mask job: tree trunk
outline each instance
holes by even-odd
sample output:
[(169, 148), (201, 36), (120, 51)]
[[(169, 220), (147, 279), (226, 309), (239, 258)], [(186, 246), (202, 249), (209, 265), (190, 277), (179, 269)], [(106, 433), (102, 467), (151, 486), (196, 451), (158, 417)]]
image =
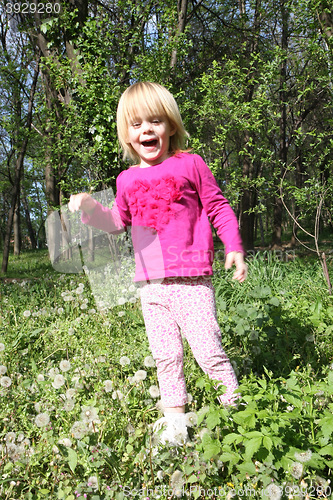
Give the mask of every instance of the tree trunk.
[[(279, 184), (287, 164), (287, 155), (288, 151), (287, 140), (287, 94), (286, 90), (287, 80), (287, 60), (288, 38), (288, 12), (285, 5), (285, 0), (282, 0), (281, 5), (282, 31), (281, 47), (284, 53), (284, 58), (281, 64), (280, 75), (280, 88), (279, 92), (280, 104), (280, 137), (279, 160), (280, 170), (277, 182)], [(273, 218), (272, 249), (277, 248), (281, 246), (282, 242), (282, 226), (283, 204), (280, 195), (279, 188), (276, 193), (274, 203)]]
[(17, 256), (20, 255), (21, 249), (21, 238), (20, 217), (20, 193), (18, 192), (17, 200), (16, 201), (16, 205), (14, 213), (13, 222), (14, 244), (13, 254)]
[(8, 215), (7, 224), (5, 236), (2, 265), (1, 270), (2, 274), (7, 272), (10, 249), (10, 241), (12, 230), (15, 209), (19, 193), (21, 174), (25, 155), (29, 139), (29, 133), (31, 129), (33, 109), (33, 103), (37, 82), (39, 71), (39, 65), (40, 57), (38, 54), (35, 71), (30, 91), (26, 124), (25, 128), (26, 132), (25, 137), (21, 145), (20, 151), (17, 158), (15, 167), (14, 180), (11, 197), (11, 206)]
[[(177, 43), (177, 41), (180, 34), (184, 33), (186, 22), (186, 16), (187, 10), (188, 0), (178, 0), (177, 8), (178, 14), (178, 20), (176, 34), (175, 39)], [(177, 61), (177, 48), (175, 47), (172, 52), (171, 58), (170, 67), (172, 71), (175, 69)]]
[(22, 203), (25, 213), (25, 217), (28, 231), (31, 245), (32, 250), (37, 248), (37, 244), (36, 240), (35, 233), (31, 220), (29, 206), (28, 201), (25, 195), (23, 193), (22, 199)]

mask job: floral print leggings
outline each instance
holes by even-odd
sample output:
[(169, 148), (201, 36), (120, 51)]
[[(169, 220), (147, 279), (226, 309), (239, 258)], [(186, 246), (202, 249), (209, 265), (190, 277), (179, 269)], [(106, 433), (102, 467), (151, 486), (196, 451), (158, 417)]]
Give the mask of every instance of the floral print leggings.
[(215, 291), (210, 277), (189, 277), (165, 278), (162, 282), (158, 280), (143, 284), (140, 291), (142, 310), (151, 351), (156, 363), (162, 402), (165, 407), (178, 407), (187, 403), (186, 387), (183, 369), (183, 351), (182, 334), (187, 340), (198, 363), (204, 372), (213, 380), (220, 380), (227, 388), (226, 393), (219, 397), (220, 402), (225, 405), (233, 405), (238, 396), (234, 391), (238, 388), (237, 379), (231, 364), (221, 345), (221, 333), (217, 322), (215, 300)]

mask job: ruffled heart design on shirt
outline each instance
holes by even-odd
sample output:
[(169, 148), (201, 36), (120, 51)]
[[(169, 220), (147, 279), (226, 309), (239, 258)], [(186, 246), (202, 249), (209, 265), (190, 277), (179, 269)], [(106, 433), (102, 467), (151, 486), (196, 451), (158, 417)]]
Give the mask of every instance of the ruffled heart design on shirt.
[(161, 231), (166, 224), (173, 218), (174, 218), (179, 210), (179, 206), (173, 203), (182, 199), (181, 183), (172, 176), (164, 176), (166, 177), (149, 182), (137, 179), (131, 185), (127, 192), (129, 208), (131, 214), (136, 224), (155, 229), (157, 232)]

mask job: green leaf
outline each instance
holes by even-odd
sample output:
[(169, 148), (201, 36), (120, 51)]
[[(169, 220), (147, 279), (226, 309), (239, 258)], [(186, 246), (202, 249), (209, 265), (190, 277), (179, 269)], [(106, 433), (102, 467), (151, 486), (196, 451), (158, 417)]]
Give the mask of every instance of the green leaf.
[(39, 492), (44, 495), (46, 495), (50, 493), (50, 490), (46, 489), (40, 489)]
[(236, 465), (237, 468), (241, 473), (244, 478), (248, 473), (251, 477), (252, 476), (256, 475), (256, 468), (253, 462), (249, 461), (241, 464)]
[(188, 483), (194, 483), (198, 481), (197, 475), (196, 477), (193, 473), (187, 480)]
[(210, 460), (211, 458), (219, 454), (221, 448), (221, 444), (217, 441), (212, 441), (211, 443), (204, 447), (204, 457), (206, 460)]
[(237, 444), (243, 441), (243, 436), (242, 436), (239, 434), (233, 433), (229, 433), (223, 440), (224, 444), (233, 444), (233, 443)]
[(70, 469), (71, 469), (73, 473), (77, 465), (77, 453), (72, 448), (68, 448), (67, 450), (68, 456), (68, 462)]
[(255, 437), (244, 443), (245, 447), (245, 455), (247, 459), (251, 459), (253, 456), (259, 449), (262, 443), (263, 438), (261, 437)]
[(266, 450), (270, 451), (273, 445), (272, 439), (270, 437), (266, 436), (263, 437), (263, 441), (262, 443), (265, 449), (268, 449)]
[(210, 412), (206, 419), (206, 421), (208, 429), (212, 430), (213, 429), (220, 424), (221, 420), (219, 415), (219, 411), (217, 410)]

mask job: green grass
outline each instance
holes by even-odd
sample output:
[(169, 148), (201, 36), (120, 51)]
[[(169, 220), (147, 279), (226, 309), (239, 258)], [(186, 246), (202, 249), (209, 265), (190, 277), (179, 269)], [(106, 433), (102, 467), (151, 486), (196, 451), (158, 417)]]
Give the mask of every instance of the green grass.
[[(224, 347), (235, 367), (240, 382), (241, 404), (233, 409), (220, 408), (213, 383), (202, 374), (186, 343), (184, 362), (188, 392), (193, 396), (186, 409), (196, 414), (197, 424), (188, 429), (192, 441), (182, 448), (163, 447), (155, 454), (156, 438), (149, 425), (162, 415), (156, 400), (150, 393), (150, 388), (157, 385), (156, 370), (144, 361), (150, 353), (139, 302), (130, 302), (103, 312), (98, 312), (85, 275), (62, 275), (51, 269), (46, 252), (25, 252), (18, 258), (10, 258), (8, 276), (14, 279), (1, 281), (0, 344), (0, 498), (6, 500), (75, 499), (178, 498), (209, 498), (310, 498), (332, 498), (330, 487), (333, 465), (333, 326), (333, 300), (328, 294), (319, 262), (313, 258), (286, 260), (270, 252), (260, 253), (249, 261), (249, 275), (245, 284), (234, 282), (217, 259), (215, 263), (214, 283), (216, 290), (217, 312)], [(86, 426), (82, 424), (87, 406), (95, 416)], [(146, 370), (145, 380), (135, 380), (137, 370)], [(129, 364), (123, 364), (122, 356), (129, 358)]]

